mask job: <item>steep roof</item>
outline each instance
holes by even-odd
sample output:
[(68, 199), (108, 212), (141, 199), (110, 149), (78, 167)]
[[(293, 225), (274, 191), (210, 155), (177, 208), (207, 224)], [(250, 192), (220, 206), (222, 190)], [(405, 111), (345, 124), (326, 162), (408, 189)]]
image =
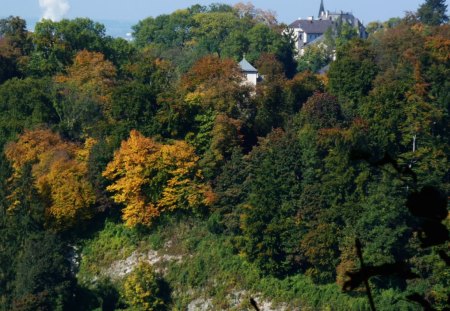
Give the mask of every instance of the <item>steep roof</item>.
[(320, 18), (321, 16), (325, 14), (325, 11), (324, 7), (323, 0), (321, 0), (321, 4), (320, 5), (318, 17)]
[(308, 20), (300, 19), (295, 21), (289, 25), (289, 28), (299, 28), (303, 30), (304, 32), (309, 33), (314, 33), (321, 34), (326, 32), (328, 28), (332, 26), (333, 22), (330, 20)]
[(256, 73), (258, 72), (257, 69), (252, 66), (244, 57), (239, 64), (240, 67), (242, 71), (247, 72), (252, 72)]

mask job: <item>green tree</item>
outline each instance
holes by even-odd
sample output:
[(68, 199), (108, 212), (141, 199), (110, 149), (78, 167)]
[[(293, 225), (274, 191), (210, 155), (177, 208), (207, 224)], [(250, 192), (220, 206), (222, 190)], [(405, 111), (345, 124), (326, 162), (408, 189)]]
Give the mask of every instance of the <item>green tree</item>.
[[(40, 202), (38, 194), (35, 188), (28, 186), (34, 182), (31, 171), (31, 164), (25, 168), (21, 177), (13, 182), (7, 182), (12, 172), (9, 164), (2, 153), (0, 160), (0, 182), (1, 186), (0, 195), (0, 268), (0, 310), (4, 311), (11, 310), (13, 301), (16, 297), (14, 293), (15, 291), (16, 268), (18, 260), (18, 254), (22, 251), (25, 240), (31, 235), (41, 232), (45, 221), (44, 216), (45, 213), (43, 204)], [(22, 203), (11, 212), (10, 206), (16, 199)], [(22, 189), (12, 196), (11, 193), (14, 189)]]
[(32, 49), (31, 41), (28, 33), (26, 29), (26, 21), (18, 17), (11, 16), (0, 20), (0, 83), (14, 77), (18, 77), (23, 75), (22, 70), (28, 60), (28, 55)]
[(330, 57), (327, 53), (326, 49), (318, 45), (313, 45), (306, 48), (304, 53), (298, 60), (297, 71), (302, 72), (308, 70), (313, 72), (317, 72), (324, 67), (331, 61)]
[(360, 40), (352, 42), (337, 50), (337, 60), (331, 63), (328, 75), (329, 82), (328, 87), (330, 93), (337, 96), (342, 100), (346, 102), (345, 107), (351, 114), (363, 97), (367, 95), (372, 87), (372, 83), (378, 71), (377, 65), (375, 61), (375, 56), (367, 42)]
[[(256, 95), (254, 99), (257, 108), (254, 123), (254, 130), (257, 136), (265, 136), (274, 128), (278, 128), (282, 127), (290, 112), (289, 109), (291, 107), (286, 107), (285, 102), (285, 94), (284, 90), (286, 82), (283, 71), (273, 74), (266, 74), (264, 80), (258, 85)], [(270, 61), (268, 58), (263, 56), (261, 64), (264, 62), (266, 67)], [(281, 64), (276, 60), (272, 60), (272, 63), (278, 63), (279, 67), (283, 68)]]
[(50, 20), (43, 20), (37, 23), (32, 37), (35, 48), (26, 69), (27, 73), (39, 76), (46, 75), (52, 75), (63, 70), (67, 66), (71, 64), (76, 54), (82, 50), (95, 51), (108, 55), (108, 41), (105, 32), (105, 27), (101, 24), (93, 21), (87, 18), (77, 18), (73, 20), (63, 20), (59, 22), (54, 22)]
[(369, 35), (374, 33), (378, 31), (383, 29), (383, 24), (381, 22), (377, 21), (374, 21), (367, 24), (366, 30)]
[(202, 13), (196, 14), (193, 18), (196, 26), (193, 31), (194, 37), (198, 44), (211, 54), (215, 53), (220, 57), (222, 54), (222, 46), (226, 39), (231, 33), (233, 29), (239, 25), (239, 19), (233, 12), (210, 12), (208, 13)]
[(253, 149), (249, 156), (249, 174), (244, 186), (248, 189), (248, 196), (240, 208), (240, 227), (243, 235), (238, 239), (238, 247), (248, 260), (256, 263), (260, 269), (266, 273), (281, 276), (298, 271), (300, 263), (299, 243), (300, 233), (296, 217), (298, 209), (298, 199), (301, 192), (300, 184), (301, 176), (299, 157), (300, 149), (293, 134), (289, 132), (285, 133), (281, 129), (276, 129), (260, 142), (259, 146)]
[(286, 82), (286, 104), (288, 107), (289, 115), (299, 112), (302, 106), (307, 100), (315, 92), (324, 92), (324, 82), (320, 76), (309, 72), (303, 72), (298, 74), (292, 79)]
[(9, 140), (13, 139), (26, 128), (33, 128), (42, 125), (54, 125), (58, 123), (58, 117), (52, 103), (52, 94), (51, 87), (53, 82), (49, 79), (41, 79), (28, 78), (24, 79), (11, 79), (0, 86), (0, 108), (3, 112), (0, 116), (0, 147)]
[(16, 310), (61, 310), (69, 308), (73, 302), (72, 297), (75, 281), (70, 270), (70, 264), (67, 258), (68, 251), (63, 245), (60, 239), (50, 232), (43, 232), (32, 235), (26, 239), (17, 260), (13, 309)]
[(12, 47), (18, 50), (21, 56), (28, 55), (32, 48), (30, 37), (28, 32), (26, 28), (26, 21), (18, 16), (11, 16), (4, 19), (0, 19), (0, 37), (7, 38)]
[(141, 21), (137, 24), (133, 26), (133, 36), (135, 39), (135, 44), (139, 47), (145, 47), (146, 45), (153, 44), (161, 45), (166, 48), (173, 47), (182, 48), (192, 40), (192, 36), (191, 29), (194, 23), (193, 16), (195, 11), (192, 7), (184, 10), (178, 10), (169, 15), (159, 15), (157, 18), (149, 17)]
[(428, 25), (437, 26), (447, 22), (449, 18), (446, 14), (447, 9), (447, 5), (445, 0), (426, 0), (419, 8), (417, 12), (418, 17), (421, 22)]
[(158, 106), (157, 107), (156, 98), (157, 94), (151, 90), (151, 86), (135, 81), (126, 82), (119, 86), (114, 88), (111, 99), (111, 115), (114, 120), (114, 131), (127, 134), (133, 129), (139, 130), (141, 132), (146, 135), (153, 135), (157, 134), (158, 125), (154, 119)]

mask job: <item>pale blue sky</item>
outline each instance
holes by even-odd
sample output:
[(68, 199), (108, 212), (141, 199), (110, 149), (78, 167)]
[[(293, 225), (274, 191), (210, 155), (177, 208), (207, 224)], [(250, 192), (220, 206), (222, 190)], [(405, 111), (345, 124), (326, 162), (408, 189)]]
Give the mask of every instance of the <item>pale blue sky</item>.
[[(51, 0), (42, 1), (67, 1), (71, 6), (65, 18), (88, 17), (95, 20), (118, 20), (134, 22), (149, 16), (155, 16), (165, 13), (169, 13), (177, 9), (184, 8), (196, 3), (207, 4), (217, 2), (234, 4), (240, 1), (235, 1), (173, 0)], [(366, 24), (371, 21), (378, 20), (384, 21), (391, 17), (404, 16), (405, 11), (415, 11), (424, 0), (324, 0), (325, 8), (332, 11), (336, 10), (351, 11)], [(319, 6), (321, 0), (255, 0), (251, 2), (257, 7), (276, 11), (280, 22), (290, 23), (299, 17), (303, 18), (312, 15), (317, 15)], [(38, 18), (42, 16), (43, 12), (39, 5), (39, 0), (0, 0), (0, 16), (18, 15), (27, 18)], [(449, 6), (450, 0), (446, 0)]]

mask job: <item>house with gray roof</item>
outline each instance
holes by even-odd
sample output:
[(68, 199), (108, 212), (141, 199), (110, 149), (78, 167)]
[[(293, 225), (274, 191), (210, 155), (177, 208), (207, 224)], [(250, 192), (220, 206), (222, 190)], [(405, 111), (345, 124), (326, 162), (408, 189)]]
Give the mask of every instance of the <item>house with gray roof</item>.
[(299, 19), (290, 24), (289, 28), (293, 30), (296, 48), (300, 55), (302, 55), (303, 48), (313, 41), (323, 36), (326, 31), (334, 25), (333, 20), (320, 20), (322, 19), (314, 20), (312, 16), (305, 19)]
[(325, 10), (323, 0), (321, 0), (319, 11), (318, 18), (314, 20), (314, 16), (310, 16), (305, 19), (300, 18), (289, 25), (288, 29), (293, 32), (296, 48), (300, 56), (304, 54), (304, 50), (308, 45), (324, 41), (317, 39), (322, 37), (328, 29), (334, 30), (339, 23), (346, 23), (357, 29), (357, 32), (361, 38), (367, 38), (367, 33), (363, 25), (352, 13), (340, 11), (341, 12), (332, 12)]
[(246, 80), (246, 83), (253, 84), (251, 85), (256, 85), (259, 77), (258, 74), (258, 70), (251, 65), (245, 58), (245, 55), (239, 64), (241, 71), (245, 76)]

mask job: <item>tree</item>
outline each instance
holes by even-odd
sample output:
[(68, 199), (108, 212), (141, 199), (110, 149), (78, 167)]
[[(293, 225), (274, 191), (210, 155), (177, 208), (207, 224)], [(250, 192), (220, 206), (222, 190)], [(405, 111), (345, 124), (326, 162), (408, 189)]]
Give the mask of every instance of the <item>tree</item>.
[(114, 132), (123, 132), (126, 136), (132, 129), (136, 129), (146, 135), (154, 135), (157, 133), (158, 125), (156, 123), (154, 118), (158, 107), (156, 101), (156, 93), (151, 90), (150, 86), (139, 82), (139, 81), (134, 80), (130, 82), (125, 82), (114, 88), (111, 97), (111, 116), (114, 121)]
[(356, 105), (362, 98), (368, 94), (372, 86), (372, 82), (376, 75), (378, 70), (377, 65), (374, 59), (375, 55), (370, 48), (369, 43), (361, 40), (357, 40), (337, 50), (337, 60), (331, 63), (328, 75), (329, 81), (328, 86), (330, 93), (337, 96), (341, 99), (346, 101), (346, 108), (354, 109)]
[(72, 298), (72, 294), (75, 282), (70, 270), (70, 264), (67, 258), (67, 250), (63, 245), (61, 240), (55, 234), (48, 232), (39, 233), (31, 235), (25, 242), (22, 249), (18, 255), (18, 259), (16, 269), (15, 290), (14, 295), (13, 310), (45, 310), (66, 309), (73, 303)]
[(310, 72), (303, 72), (296, 75), (293, 79), (286, 81), (286, 85), (285, 89), (286, 95), (286, 104), (289, 108), (287, 110), (289, 113), (289, 115), (299, 112), (302, 106), (307, 100), (315, 92), (324, 92), (324, 82), (321, 76), (315, 74)]
[(17, 49), (18, 54), (21, 56), (25, 56), (29, 54), (32, 50), (32, 46), (29, 34), (26, 28), (26, 21), (18, 16), (11, 16), (5, 19), (0, 19), (0, 37), (6, 38), (12, 48)]
[(383, 24), (381, 22), (377, 21), (374, 21), (367, 24), (366, 30), (369, 35), (374, 33), (383, 29)]
[(182, 141), (178, 141), (170, 145), (159, 144), (150, 138), (145, 137), (133, 129), (128, 140), (123, 142), (119, 150), (115, 152), (114, 158), (106, 168), (102, 175), (114, 182), (106, 189), (114, 193), (113, 198), (115, 202), (125, 204), (123, 211), (123, 218), (127, 226), (133, 227), (139, 225), (151, 225), (161, 213), (179, 209), (198, 210), (212, 203), (212, 195), (210, 187), (202, 181), (202, 174), (197, 165), (198, 158), (194, 153), (193, 148)]
[[(6, 148), (5, 153), (13, 168), (13, 180), (19, 178), (28, 164), (32, 164), (32, 172), (34, 179), (34, 186), (43, 200), (46, 204), (46, 213), (48, 224), (58, 229), (64, 229), (75, 225), (92, 217), (93, 213), (92, 206), (95, 202), (95, 193), (87, 178), (87, 163), (90, 149), (95, 142), (89, 138), (86, 143), (83, 149), (72, 143), (63, 141), (60, 136), (48, 130), (37, 130), (33, 131), (25, 131), (16, 143), (10, 143)], [(19, 198), (22, 189), (16, 189), (11, 195), (12, 201), (10, 209), (14, 210), (21, 202)]]
[(54, 22), (50, 20), (42, 20), (36, 24), (32, 37), (35, 48), (34, 52), (31, 54), (29, 62), (26, 69), (28, 73), (39, 76), (46, 75), (52, 75), (63, 70), (67, 66), (71, 64), (75, 54), (83, 50), (93, 51), (105, 54), (108, 52), (108, 41), (105, 32), (105, 27), (101, 24), (93, 21), (87, 18), (77, 18), (73, 20), (65, 19), (59, 22)]
[(123, 296), (125, 300), (131, 308), (133, 310), (153, 311), (164, 310), (166, 309), (164, 300), (162, 298), (162, 293), (160, 288), (159, 281), (151, 265), (145, 262), (141, 262), (127, 277), (124, 284), (124, 289)]
[[(157, 117), (160, 123), (169, 125), (177, 129), (171, 134), (180, 137), (185, 137), (191, 141), (199, 140), (194, 136), (205, 134), (210, 137), (210, 135), (204, 132), (200, 134), (199, 129), (205, 130), (203, 122), (209, 120), (209, 118), (218, 114), (223, 114), (230, 118), (242, 121), (246, 120), (251, 117), (252, 111), (250, 94), (251, 88), (247, 85), (242, 84), (243, 76), (236, 62), (230, 59), (221, 59), (215, 56), (210, 55), (200, 59), (186, 74), (181, 77), (181, 82), (177, 89), (177, 93), (173, 95), (170, 99), (166, 99), (157, 115)], [(212, 129), (212, 124), (213, 120), (211, 120), (209, 128)]]
[(10, 47), (6, 39), (0, 39), (0, 84), (9, 79), (19, 76), (16, 60), (16, 56), (13, 51)]
[(107, 106), (108, 101), (110, 101), (111, 90), (114, 85), (116, 74), (116, 69), (112, 63), (104, 58), (103, 53), (94, 52), (90, 52), (86, 50), (82, 50), (76, 54), (73, 64), (65, 70), (68, 72), (64, 75), (57, 75), (54, 80), (58, 83), (65, 83), (77, 87), (79, 91), (87, 94), (91, 94), (96, 97), (95, 99), (103, 105), (105, 110), (109, 109)]
[(243, 203), (237, 209), (240, 219), (241, 236), (237, 238), (239, 251), (250, 261), (255, 262), (262, 271), (269, 274), (281, 276), (298, 271), (301, 264), (301, 256), (299, 249), (300, 227), (296, 217), (298, 210), (298, 199), (301, 193), (300, 182), (302, 174), (300, 170), (300, 150), (293, 132), (286, 133), (279, 129), (275, 129), (255, 147), (249, 155), (248, 174), (243, 187), (248, 191), (248, 195)]
[(284, 120), (288, 118), (290, 107), (286, 107), (285, 102), (285, 95), (284, 88), (286, 83), (286, 79), (283, 72), (278, 70), (283, 67), (275, 58), (274, 55), (268, 57), (268, 54), (263, 54), (259, 61), (260, 64), (265, 63), (262, 67), (265, 78), (258, 86), (254, 100), (257, 108), (254, 121), (254, 130), (257, 136), (265, 136), (274, 128), (279, 128), (283, 126)]
[(302, 72), (308, 70), (313, 72), (317, 72), (324, 67), (331, 61), (330, 57), (327, 53), (326, 49), (319, 45), (313, 45), (306, 48), (304, 53), (298, 60), (297, 71)]
[(11, 16), (4, 19), (0, 19), (0, 83), (10, 78), (14, 77), (23, 76), (21, 71), (27, 62), (28, 60), (28, 54), (31, 52), (32, 48), (30, 37), (26, 28), (26, 21), (18, 17)]
[[(16, 291), (15, 284), (17, 268), (16, 267), (19, 260), (18, 254), (23, 251), (25, 241), (34, 234), (43, 230), (44, 218), (44, 207), (35, 188), (30, 186), (34, 182), (31, 171), (31, 166), (27, 165), (21, 177), (12, 181), (10, 179), (12, 172), (11, 168), (3, 153), (0, 157), (0, 182), (1, 186), (0, 191), (0, 247), (2, 251), (0, 253), (0, 310), (4, 311), (12, 309), (13, 300), (17, 298), (14, 293)], [(16, 200), (20, 200), (20, 205), (14, 207), (14, 212), (9, 209), (11, 203)], [(12, 189), (21, 189), (14, 198), (10, 196)]]
[(234, 10), (237, 11), (238, 15), (242, 18), (250, 18), (258, 22), (260, 22), (270, 26), (277, 26), (276, 12), (269, 10), (268, 11), (260, 9), (255, 8), (251, 2), (244, 3), (240, 2), (233, 6)]
[(161, 45), (166, 48), (174, 47), (181, 48), (188, 44), (192, 37), (192, 33), (191, 29), (194, 25), (192, 8), (188, 9), (178, 10), (169, 15), (160, 15), (156, 18), (150, 17), (140, 21), (138, 24), (133, 26), (133, 36), (135, 39), (135, 44), (139, 47), (144, 47), (147, 45), (152, 44)]
[(336, 98), (326, 93), (316, 93), (309, 98), (302, 108), (301, 115), (305, 123), (312, 125), (315, 128), (330, 128), (338, 126), (342, 119), (342, 115), (340, 106)]
[(25, 79), (12, 79), (4, 83), (0, 87), (0, 110), (4, 112), (0, 116), (0, 145), (2, 146), (8, 141), (16, 138), (16, 135), (20, 134), (26, 128), (33, 128), (44, 125), (52, 126), (58, 123), (58, 117), (52, 103), (52, 90), (51, 92), (52, 82), (50, 79), (41, 79), (27, 78)]
[(442, 24), (448, 22), (449, 18), (446, 14), (447, 9), (447, 5), (445, 0), (426, 0), (419, 8), (417, 12), (417, 16), (422, 23), (433, 26), (437, 26)]
[(104, 59), (104, 55), (100, 53), (84, 50), (77, 53), (73, 64), (66, 69), (67, 73), (55, 76), (56, 99), (54, 105), (60, 119), (60, 126), (62, 130), (68, 137), (77, 138), (88, 131), (94, 123), (103, 118), (107, 119), (111, 113), (111, 97), (115, 83), (116, 75), (116, 69), (110, 61)]
[(220, 57), (222, 53), (222, 49), (223, 43), (237, 25), (239, 25), (239, 20), (235, 14), (231, 12), (210, 12), (208, 13), (202, 13), (196, 14), (193, 18), (196, 25), (193, 32), (194, 34), (194, 39), (211, 54), (215, 53)]
[(305, 258), (310, 265), (306, 272), (313, 280), (319, 283), (325, 283), (332, 282), (335, 277), (335, 268), (338, 262), (338, 240), (339, 236), (337, 233), (337, 228), (335, 224), (319, 223), (308, 231), (302, 238), (300, 244), (300, 252), (304, 253)]
[[(199, 160), (206, 177), (211, 179), (218, 174), (217, 173), (225, 162), (230, 159), (232, 153), (235, 148), (240, 148), (243, 144), (242, 121), (228, 117), (224, 114), (218, 114), (213, 116), (213, 122), (210, 128), (206, 128), (207, 132), (199, 132), (196, 138), (197, 143), (203, 139), (203, 146), (198, 146), (200, 152), (203, 151), (203, 158)], [(201, 147), (205, 150), (200, 149)]]

